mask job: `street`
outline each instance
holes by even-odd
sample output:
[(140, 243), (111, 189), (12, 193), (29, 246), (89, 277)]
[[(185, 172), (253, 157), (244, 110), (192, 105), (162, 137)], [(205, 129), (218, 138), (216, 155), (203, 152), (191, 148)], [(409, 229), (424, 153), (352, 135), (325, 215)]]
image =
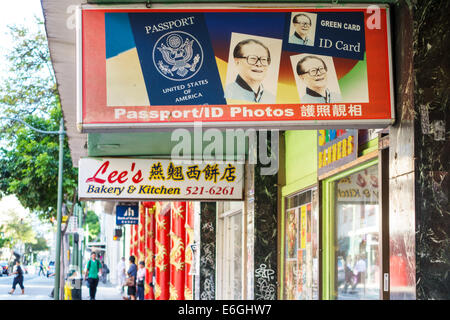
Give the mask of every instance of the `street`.
[[(26, 274), (24, 277), (25, 294), (22, 296), (20, 287), (17, 285), (16, 289), (13, 295), (7, 294), (11, 289), (13, 280), (13, 276), (4, 276), (0, 277), (0, 300), (54, 300), (49, 296), (53, 288), (54, 282), (54, 278), (49, 278), (41, 276)], [(96, 300), (122, 300), (121, 296), (118, 291), (117, 288), (109, 283), (103, 284), (104, 283), (99, 283), (96, 296)], [(89, 300), (89, 289), (83, 284), (82, 291), (82, 300)]]

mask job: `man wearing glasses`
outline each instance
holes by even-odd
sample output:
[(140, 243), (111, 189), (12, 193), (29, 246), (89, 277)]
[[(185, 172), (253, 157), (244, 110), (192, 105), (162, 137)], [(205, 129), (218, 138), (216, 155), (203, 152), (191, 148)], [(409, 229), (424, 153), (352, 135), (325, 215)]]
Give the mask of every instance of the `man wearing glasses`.
[(300, 100), (301, 103), (328, 103), (341, 102), (342, 99), (340, 94), (332, 92), (327, 88), (328, 82), (328, 69), (326, 64), (320, 57), (309, 55), (299, 60), (296, 67), (296, 71), (299, 77), (304, 83), (306, 87), (306, 93)]
[(312, 22), (310, 18), (305, 14), (301, 13), (294, 16), (292, 20), (293, 25), (295, 30), (293, 34), (289, 38), (289, 43), (313, 46), (314, 44), (312, 40), (308, 38), (308, 36), (311, 26)]
[(269, 49), (260, 41), (253, 39), (248, 39), (240, 42), (235, 46), (233, 53), (234, 62), (238, 72), (236, 80), (227, 86), (225, 92), (225, 98), (229, 99), (238, 100), (261, 103), (275, 103), (275, 96), (266, 90), (264, 88), (262, 82), (266, 76), (268, 68), (271, 62), (270, 53)]

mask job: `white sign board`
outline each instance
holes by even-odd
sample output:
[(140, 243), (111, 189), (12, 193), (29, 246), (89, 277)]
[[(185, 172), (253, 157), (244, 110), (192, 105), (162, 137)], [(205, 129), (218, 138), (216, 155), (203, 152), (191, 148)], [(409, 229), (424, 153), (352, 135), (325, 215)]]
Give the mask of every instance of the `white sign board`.
[(152, 199), (203, 200), (240, 200), (244, 196), (242, 191), (244, 171), (242, 163), (231, 162), (197, 161), (179, 161), (164, 159), (101, 158), (82, 158), (79, 162), (79, 169), (78, 186), (80, 199), (146, 200)]

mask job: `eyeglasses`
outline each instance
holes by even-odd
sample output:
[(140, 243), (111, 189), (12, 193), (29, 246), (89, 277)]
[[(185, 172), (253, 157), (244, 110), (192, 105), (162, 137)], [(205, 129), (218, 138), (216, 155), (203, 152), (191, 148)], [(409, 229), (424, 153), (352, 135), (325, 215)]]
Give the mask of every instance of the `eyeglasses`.
[(300, 74), (304, 74), (308, 73), (311, 76), (317, 76), (318, 74), (322, 74), (327, 72), (327, 71), (324, 67), (321, 67), (317, 68), (313, 68), (309, 70), (302, 73)]
[(267, 66), (269, 65), (271, 61), (270, 58), (266, 57), (259, 57), (255, 55), (250, 55), (246, 57), (236, 57), (246, 59), (248, 64), (251, 65), (256, 65), (259, 60), (262, 66)]
[(294, 24), (298, 24), (303, 27), (304, 26), (311, 26), (311, 24), (310, 23), (302, 22), (294, 22)]

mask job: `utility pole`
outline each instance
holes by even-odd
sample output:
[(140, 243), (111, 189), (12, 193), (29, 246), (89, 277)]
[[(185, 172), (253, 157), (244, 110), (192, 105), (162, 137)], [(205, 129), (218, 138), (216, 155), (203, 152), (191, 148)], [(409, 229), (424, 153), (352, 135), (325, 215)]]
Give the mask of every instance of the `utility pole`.
[(61, 118), (59, 134), (59, 159), (58, 182), (58, 191), (57, 214), (57, 230), (56, 247), (55, 270), (54, 298), (54, 300), (60, 300), (60, 280), (61, 244), (61, 231), (62, 209), (62, 193), (63, 163), (63, 159), (64, 125), (63, 118)]

